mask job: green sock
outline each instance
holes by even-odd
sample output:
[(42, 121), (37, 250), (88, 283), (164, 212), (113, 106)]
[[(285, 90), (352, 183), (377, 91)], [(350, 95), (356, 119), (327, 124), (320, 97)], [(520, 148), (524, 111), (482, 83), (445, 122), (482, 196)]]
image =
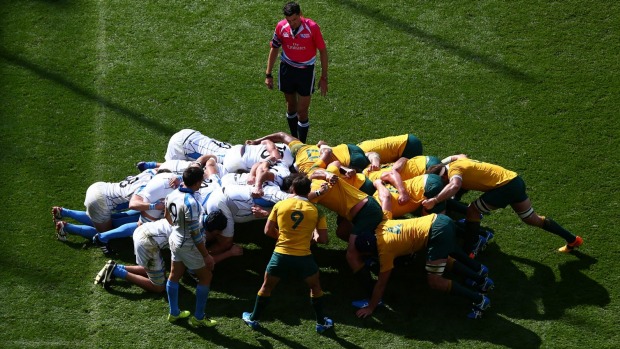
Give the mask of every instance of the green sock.
[(550, 218), (544, 217), (543, 226), (542, 228), (547, 231), (559, 236), (566, 240), (569, 244), (575, 241), (576, 236), (570, 232), (565, 229), (553, 220)]
[(316, 318), (316, 322), (322, 324), (323, 324), (324, 320), (323, 305), (322, 307), (323, 301), (323, 295), (322, 295), (318, 297), (311, 297), (311, 304), (314, 310)]
[(481, 303), (483, 298), (481, 294), (461, 285), (458, 283), (454, 281), (452, 281), (452, 283), (451, 288), (449, 293), (453, 295), (456, 295), (467, 298), (471, 300), (475, 303), (477, 304)]
[(250, 320), (255, 321), (253, 320), (258, 320), (262, 312), (266, 307), (269, 303), (270, 300), (270, 296), (263, 296), (257, 295), (254, 308), (252, 313), (250, 317)]
[(480, 225), (480, 221), (474, 222), (470, 221), (466, 221), (465, 226), (465, 231), (466, 235), (465, 239), (464, 248), (462, 248), (466, 251), (471, 251), (478, 240), (479, 236)]

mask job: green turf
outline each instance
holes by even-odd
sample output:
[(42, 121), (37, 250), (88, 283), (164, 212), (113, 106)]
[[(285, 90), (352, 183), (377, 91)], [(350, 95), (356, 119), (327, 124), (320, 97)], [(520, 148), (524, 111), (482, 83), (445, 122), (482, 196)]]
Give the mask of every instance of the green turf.
[[(326, 310), (336, 321), (335, 331), (317, 336), (305, 286), (294, 282), (280, 284), (262, 322), (265, 330), (254, 333), (240, 321), (241, 312), (250, 311), (274, 242), (262, 236), (260, 223), (238, 226), (246, 254), (217, 266), (207, 312), (219, 321), (217, 329), (195, 330), (166, 322), (167, 304), (163, 296), (151, 296), (123, 282), (107, 292), (91, 281), (107, 259), (97, 249), (82, 249), (83, 240), (72, 236), (67, 244), (56, 241), (49, 211), (53, 204), (82, 209), (85, 189), (95, 181), (118, 181), (135, 171), (135, 161), (162, 159), (169, 136), (181, 128), (195, 128), (214, 138), (236, 143), (286, 128), (283, 95), (263, 86), (269, 40), (284, 3), (271, 1), (6, 1), (0, 1), (0, 172), (5, 196), (0, 245), (0, 347), (111, 347), (344, 348), (477, 347), (539, 348), (615, 348), (620, 341), (616, 329), (620, 320), (618, 274), (618, 186), (620, 122), (620, 6), (615, 2), (583, 1), (317, 1), (300, 3), (305, 14), (320, 23), (330, 52), (328, 97), (315, 96), (310, 110), (310, 142), (322, 139), (335, 144), (412, 132), (422, 139), (427, 154), (441, 157), (460, 152), (517, 171), (525, 180), (536, 211), (553, 218), (586, 240), (581, 252), (565, 256), (554, 251), (563, 243), (558, 237), (523, 225), (510, 210), (498, 211), (482, 222), (496, 231), (496, 241), (481, 257), (496, 282), (491, 309), (481, 321), (466, 320), (467, 305), (463, 300), (429, 291), (420, 259), (394, 271), (385, 296), (388, 307), (361, 321), (350, 306), (355, 284), (344, 259), (343, 246), (330, 231), (331, 243), (314, 251), (322, 272), (322, 285), (328, 294)], [(133, 263), (129, 241), (117, 241), (121, 262)], [(182, 304), (192, 309), (194, 284), (183, 282)]]

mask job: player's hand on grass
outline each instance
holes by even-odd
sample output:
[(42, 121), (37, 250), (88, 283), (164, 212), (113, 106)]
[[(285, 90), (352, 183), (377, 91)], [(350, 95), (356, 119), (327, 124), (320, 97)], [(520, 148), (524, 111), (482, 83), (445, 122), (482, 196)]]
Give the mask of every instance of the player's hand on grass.
[(356, 315), (360, 318), (365, 318), (369, 316), (373, 313), (374, 309), (369, 306), (364, 308), (363, 308), (356, 311)]

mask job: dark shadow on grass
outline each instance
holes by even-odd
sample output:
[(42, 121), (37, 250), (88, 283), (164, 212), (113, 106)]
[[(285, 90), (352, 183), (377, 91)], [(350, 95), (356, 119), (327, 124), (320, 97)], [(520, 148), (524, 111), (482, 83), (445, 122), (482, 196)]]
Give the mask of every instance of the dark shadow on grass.
[[(304, 349), (311, 348), (281, 336), (263, 327), (261, 327), (256, 330), (256, 332), (271, 338), (275, 341), (284, 345), (289, 348), (300, 349)], [(257, 339), (261, 344), (262, 348), (271, 348), (274, 346), (267, 341), (263, 339)]]
[[(541, 320), (556, 320), (564, 316), (567, 309), (584, 305), (603, 307), (610, 303), (610, 296), (608, 290), (582, 272), (597, 263), (597, 259), (577, 251), (565, 256), (568, 260), (559, 266), (560, 280), (556, 282), (556, 277), (551, 267), (542, 263), (525, 258), (502, 253), (498, 245), (494, 244), (490, 247), (493, 258), (489, 263), (502, 298), (502, 302), (513, 302), (518, 299), (518, 306), (508, 306), (501, 310), (502, 314), (514, 318)], [(530, 276), (525, 275), (523, 265), (527, 266), (533, 271)]]
[(487, 55), (476, 53), (471, 50), (449, 42), (437, 35), (432, 34), (425, 31), (408, 22), (393, 17), (387, 14), (382, 13), (380, 9), (373, 8), (351, 0), (340, 0), (332, 2), (347, 8), (352, 11), (356, 12), (381, 23), (391, 28), (405, 33), (430, 46), (441, 49), (461, 58), (484, 66), (492, 70), (515, 80), (530, 83), (535, 82), (534, 78), (528, 74), (507, 65)]
[(9, 64), (21, 67), (30, 71), (42, 78), (53, 82), (87, 99), (97, 103), (103, 107), (125, 117), (130, 118), (146, 127), (154, 130), (163, 135), (168, 136), (174, 134), (177, 130), (176, 128), (166, 125), (152, 118), (123, 106), (93, 92), (73, 82), (68, 80), (60, 74), (47, 70), (40, 66), (22, 58), (0, 49), (0, 58)]

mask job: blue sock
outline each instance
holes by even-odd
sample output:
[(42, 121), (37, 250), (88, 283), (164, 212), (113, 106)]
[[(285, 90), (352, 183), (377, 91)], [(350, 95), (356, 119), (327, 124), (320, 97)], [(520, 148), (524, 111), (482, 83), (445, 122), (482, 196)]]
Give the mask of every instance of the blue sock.
[(114, 269), (113, 271), (113, 275), (118, 278), (125, 279), (127, 274), (128, 274), (127, 270), (122, 266), (117, 264)]
[(166, 290), (168, 295), (168, 299), (170, 308), (170, 314), (174, 316), (178, 316), (180, 314), (180, 310), (178, 306), (178, 297), (179, 283), (174, 281), (168, 280), (166, 284)]
[(157, 167), (157, 162), (148, 161), (150, 162), (145, 162), (145, 164), (144, 168), (147, 169), (153, 169)]
[(132, 237), (133, 233), (137, 227), (137, 223), (135, 222), (133, 223), (128, 223), (116, 228), (100, 234), (99, 237), (100, 241), (104, 243), (108, 243), (112, 239), (122, 238), (127, 237)]
[(196, 288), (196, 302), (195, 317), (200, 320), (204, 318), (205, 314), (205, 309), (208, 297), (210, 290), (209, 286), (203, 285), (198, 284)]
[(69, 234), (78, 235), (83, 237), (91, 241), (97, 232), (97, 231), (94, 227), (86, 225), (79, 225), (67, 223), (66, 225), (65, 223), (64, 230)]
[(126, 211), (114, 213), (112, 215), (112, 221), (113, 227), (115, 227), (116, 228), (128, 223), (133, 223), (138, 221), (140, 216), (140, 211), (132, 210), (128, 210)]
[(62, 211), (62, 218), (67, 217), (75, 220), (83, 224), (90, 225), (88, 226), (93, 226), (92, 220), (90, 218), (85, 211), (81, 211), (68, 209), (63, 207), (61, 213)]

